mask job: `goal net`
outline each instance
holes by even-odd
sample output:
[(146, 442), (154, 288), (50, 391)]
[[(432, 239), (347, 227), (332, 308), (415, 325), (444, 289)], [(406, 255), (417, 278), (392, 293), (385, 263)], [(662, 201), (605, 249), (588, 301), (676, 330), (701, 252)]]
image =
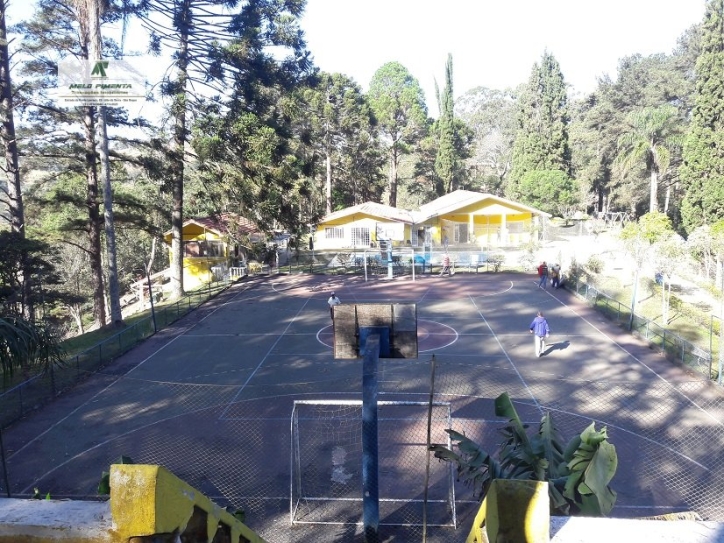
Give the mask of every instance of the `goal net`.
[[(292, 524), (360, 524), (362, 517), (362, 402), (357, 400), (341, 401), (337, 400), (323, 401), (304, 400), (295, 402), (291, 418), (291, 460), (290, 511)], [(429, 403), (406, 401), (378, 401), (378, 440), (380, 525), (403, 526), (422, 526), (425, 517), (427, 526), (456, 526), (453, 465), (430, 457), (428, 476), (427, 428), (429, 411), (432, 436), (439, 441), (448, 439), (444, 429), (451, 428), (451, 408), (448, 402)]]

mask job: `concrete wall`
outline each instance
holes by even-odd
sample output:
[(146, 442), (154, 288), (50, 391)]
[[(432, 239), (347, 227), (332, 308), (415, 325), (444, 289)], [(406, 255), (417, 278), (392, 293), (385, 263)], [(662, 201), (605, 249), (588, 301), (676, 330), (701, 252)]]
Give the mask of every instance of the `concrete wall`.
[(144, 543), (154, 541), (176, 541), (180, 535), (189, 543), (205, 543), (216, 541), (235, 543), (265, 543), (263, 539), (232, 515), (212, 502), (203, 494), (176, 477), (163, 467), (154, 465), (125, 465), (111, 465), (110, 478), (111, 490), (110, 500), (102, 502), (0, 499), (0, 543)]

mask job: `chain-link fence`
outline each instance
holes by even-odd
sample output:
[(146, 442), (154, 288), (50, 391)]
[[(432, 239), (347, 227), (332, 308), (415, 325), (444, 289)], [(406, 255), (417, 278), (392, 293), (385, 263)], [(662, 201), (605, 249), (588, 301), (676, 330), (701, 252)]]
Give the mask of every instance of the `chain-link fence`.
[[(613, 321), (622, 326), (629, 327), (633, 333), (645, 339), (649, 344), (666, 353), (671, 359), (675, 360), (705, 376), (709, 379), (718, 379), (718, 370), (712, 366), (713, 357), (711, 347), (696, 345), (677, 334), (648, 319), (638, 315), (631, 316), (631, 308), (605, 293), (575, 277), (571, 277), (564, 284), (565, 288), (569, 289), (585, 299), (600, 312)], [(708, 343), (711, 344), (711, 338), (708, 336)]]
[[(290, 369), (282, 362), (265, 368), (266, 373), (239, 395), (239, 386), (144, 381), (128, 377), (96, 376), (113, 384), (105, 392), (102, 406), (86, 405), (75, 420), (53, 430), (60, 434), (44, 436), (34, 447), (57, 447), (61, 434), (67, 442), (54, 466), (32, 465), (21, 453), (10, 460), (7, 475), (14, 495), (32, 492), (33, 485), (57, 498), (93, 496), (102, 470), (125, 454), (137, 463), (161, 464), (221, 505), (244, 510), (247, 524), (271, 543), (362, 541), (361, 432), (361, 377), (358, 365), (319, 361), (317, 380), (281, 384), (273, 376)], [(528, 376), (524, 384), (512, 368), (438, 358), (433, 386), (429, 361), (385, 360), (379, 363), (379, 440), (380, 540), (442, 542), (464, 542), (480, 503), (472, 490), (453, 480), (450, 466), (428, 456), (428, 425), (431, 443), (449, 443), (445, 428), (452, 427), (494, 454), (503, 438), (498, 431), (506, 422), (494, 416), (494, 398), (507, 391), (523, 421), (533, 428), (545, 412), (550, 412), (565, 442), (594, 421), (598, 429), (605, 425), (619, 458), (618, 471), (610, 486), (619, 494), (612, 516), (633, 517), (693, 509), (708, 520), (724, 521), (724, 476), (720, 470), (724, 457), (724, 396), (721, 389), (706, 381), (676, 383), (611, 381), (598, 382), (557, 379), (547, 374)], [(96, 417), (105, 419), (89, 443), (76, 437), (78, 421), (92, 425)]]
[(137, 321), (89, 349), (67, 358), (62, 366), (52, 366), (47, 370), (3, 391), (0, 395), (0, 428), (4, 428), (23, 417), (27, 413), (46, 404), (62, 392), (82, 381), (152, 335), (176, 321), (228, 287), (230, 283), (226, 281), (210, 283), (204, 288), (188, 294), (179, 300), (155, 310), (153, 314)]

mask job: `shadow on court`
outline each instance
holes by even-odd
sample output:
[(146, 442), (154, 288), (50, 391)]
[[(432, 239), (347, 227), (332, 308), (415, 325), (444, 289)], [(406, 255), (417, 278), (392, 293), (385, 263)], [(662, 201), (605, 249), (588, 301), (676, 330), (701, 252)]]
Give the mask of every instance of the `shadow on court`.
[[(115, 362), (106, 373), (99, 373), (3, 433), (11, 492), (17, 496), (32, 494), (34, 487), (57, 498), (94, 496), (100, 473), (123, 454), (137, 462), (162, 464), (219, 503), (246, 510), (247, 523), (270, 542), (317, 541), (360, 540), (361, 499), (359, 495), (361, 360), (334, 360), (327, 298), (333, 289), (345, 304), (367, 302), (417, 304), (419, 358), (412, 360), (382, 360), (379, 365), (380, 401), (391, 402), (380, 408), (380, 490), (384, 503), (381, 533), (402, 540), (419, 539), (425, 514), (435, 522), (427, 531), (429, 541), (464, 541), (478, 503), (469, 489), (459, 486), (448, 466), (433, 460), (427, 472), (426, 442), (429, 423), (433, 442), (445, 443), (449, 426), (479, 441), (487, 450), (496, 450), (501, 438), (492, 400), (507, 391), (525, 422), (534, 427), (548, 410), (566, 441), (591, 423), (607, 427), (610, 441), (618, 448), (619, 468), (611, 486), (619, 493), (613, 516), (630, 517), (693, 509), (709, 520), (724, 520), (720, 466), (724, 458), (724, 398), (720, 389), (660, 356), (564, 290), (538, 290), (533, 275), (482, 273), (391, 280), (285, 275), (243, 281)], [(536, 358), (528, 326), (539, 309), (551, 323), (551, 340), (542, 358)], [(431, 501), (423, 512), (426, 479)]]

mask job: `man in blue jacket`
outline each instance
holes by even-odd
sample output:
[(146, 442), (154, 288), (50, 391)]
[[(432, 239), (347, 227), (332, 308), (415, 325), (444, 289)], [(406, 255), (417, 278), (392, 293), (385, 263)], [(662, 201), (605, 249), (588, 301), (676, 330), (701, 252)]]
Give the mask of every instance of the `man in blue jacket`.
[(549, 336), (549, 326), (547, 321), (543, 316), (541, 311), (538, 311), (530, 326), (530, 333), (534, 335), (536, 357), (540, 357), (546, 349), (546, 340)]

